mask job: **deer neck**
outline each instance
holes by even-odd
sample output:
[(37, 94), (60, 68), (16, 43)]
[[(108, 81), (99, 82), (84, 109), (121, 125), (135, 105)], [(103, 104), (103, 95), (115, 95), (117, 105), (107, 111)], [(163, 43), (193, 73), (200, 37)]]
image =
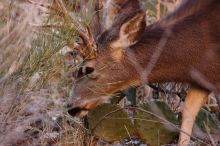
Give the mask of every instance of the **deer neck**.
[[(129, 48), (127, 52), (128, 60), (133, 67), (136, 72), (139, 76), (139, 81), (150, 82), (159, 82), (170, 81), (187, 82), (191, 79), (187, 74), (193, 61), (194, 63), (199, 59), (197, 55), (195, 57), (196, 51), (187, 50), (194, 44), (184, 44), (188, 41), (180, 41), (185, 37), (191, 37), (186, 39), (189, 40), (197, 35), (196, 33), (191, 36), (184, 35), (184, 29), (182, 30), (178, 29), (175, 25), (173, 28), (165, 28), (158, 26), (151, 26), (146, 28), (146, 30), (141, 39), (138, 43), (133, 46)], [(201, 47), (202, 40), (198, 39), (194, 41), (200, 42), (194, 45), (194, 47)]]

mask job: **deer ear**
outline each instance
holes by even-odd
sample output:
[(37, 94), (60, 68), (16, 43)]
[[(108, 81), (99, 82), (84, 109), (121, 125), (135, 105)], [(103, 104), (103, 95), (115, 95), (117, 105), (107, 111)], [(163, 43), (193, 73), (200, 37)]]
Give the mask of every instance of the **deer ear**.
[(145, 18), (145, 14), (144, 12), (140, 12), (138, 13), (130, 19), (121, 25), (123, 26), (120, 27), (119, 36), (117, 40), (116, 40), (111, 44), (112, 48), (126, 48), (136, 43), (139, 39), (144, 31), (144, 30), (146, 26)]

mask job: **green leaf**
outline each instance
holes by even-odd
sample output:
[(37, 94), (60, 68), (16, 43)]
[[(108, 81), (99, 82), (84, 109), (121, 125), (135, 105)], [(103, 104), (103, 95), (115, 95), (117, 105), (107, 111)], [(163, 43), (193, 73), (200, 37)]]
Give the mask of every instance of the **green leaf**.
[[(120, 107), (116, 105), (110, 104), (103, 104), (99, 106), (98, 106), (94, 109), (88, 113), (88, 119), (89, 127), (92, 131), (93, 129), (94, 134), (104, 140), (109, 142), (113, 142), (130, 136), (134, 130), (133, 125), (126, 112), (122, 110), (120, 110)], [(117, 109), (118, 111), (108, 115), (108, 116), (105, 117), (105, 115), (113, 111), (116, 111)]]
[[(152, 145), (160, 145), (169, 143), (176, 139), (178, 135), (178, 133), (177, 129), (173, 127), (170, 123), (173, 123), (174, 125), (178, 124), (178, 121), (174, 114), (164, 102), (158, 101), (152, 101), (142, 106), (143, 109), (149, 112), (150, 113), (139, 111), (136, 112), (135, 121), (135, 126), (140, 136), (147, 144)], [(167, 120), (162, 120), (162, 119), (166, 119)]]
[(216, 131), (219, 135), (220, 133), (220, 125), (218, 120), (215, 114), (212, 114), (208, 111), (202, 108), (199, 112), (196, 118), (196, 122), (195, 122), (200, 129), (204, 132), (207, 132), (212, 134), (213, 132), (216, 133)]

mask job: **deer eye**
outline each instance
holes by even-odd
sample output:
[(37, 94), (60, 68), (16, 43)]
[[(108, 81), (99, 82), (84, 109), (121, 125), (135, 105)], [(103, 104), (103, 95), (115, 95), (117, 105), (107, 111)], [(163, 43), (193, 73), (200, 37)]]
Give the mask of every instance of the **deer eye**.
[(85, 67), (80, 67), (80, 68), (77, 73), (76, 78), (80, 78), (84, 76), (87, 76), (93, 78), (93, 77), (89, 75), (92, 74), (94, 72), (94, 68), (90, 67), (83, 66)]
[(94, 68), (90, 67), (85, 67), (84, 72), (83, 70), (84, 75), (86, 75), (91, 74), (94, 70)]

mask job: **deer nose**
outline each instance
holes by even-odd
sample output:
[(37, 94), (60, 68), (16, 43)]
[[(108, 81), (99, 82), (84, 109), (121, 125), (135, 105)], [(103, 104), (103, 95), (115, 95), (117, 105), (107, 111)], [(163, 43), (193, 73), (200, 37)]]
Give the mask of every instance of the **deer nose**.
[(92, 109), (98, 105), (99, 104), (104, 103), (106, 102), (108, 98), (107, 96), (103, 96), (103, 97), (91, 99), (89, 100), (80, 100), (80, 99), (73, 101), (75, 102), (69, 102), (71, 103), (67, 105), (68, 113), (70, 115), (74, 117), (76, 116), (78, 117), (82, 117), (86, 115), (87, 115), (88, 111)]
[(74, 117), (78, 117), (82, 118), (84, 116), (88, 113), (88, 109), (84, 106), (83, 101), (79, 100), (74, 100), (76, 101), (69, 101), (66, 107), (67, 107), (67, 112), (70, 116)]
[(76, 117), (82, 117), (86, 115), (88, 111), (88, 110), (79, 106), (73, 107), (72, 104), (68, 104), (67, 107), (68, 111), (67, 111), (70, 116), (74, 117), (78, 116)]
[(85, 66), (81, 67), (80, 67), (78, 71), (74, 72), (72, 73), (74, 74), (72, 74), (75, 79), (76, 79), (80, 78), (84, 76), (88, 76), (88, 77), (93, 79), (94, 78), (96, 77), (94, 68)]
[(78, 114), (80, 113), (81, 109), (80, 107), (74, 107), (76, 108), (71, 108), (68, 110), (68, 114), (72, 116), (73, 117), (74, 117)]

